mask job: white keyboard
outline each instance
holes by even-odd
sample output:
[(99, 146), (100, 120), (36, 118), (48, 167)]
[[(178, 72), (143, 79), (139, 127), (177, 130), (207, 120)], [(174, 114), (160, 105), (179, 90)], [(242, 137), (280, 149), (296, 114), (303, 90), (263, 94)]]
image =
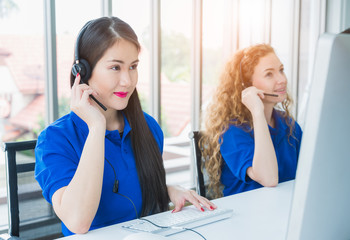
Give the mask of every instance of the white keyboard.
[[(141, 231), (154, 233), (158, 233), (162, 235), (169, 235), (186, 230), (187, 227), (191, 229), (231, 217), (233, 213), (233, 209), (222, 209), (218, 208), (212, 211), (206, 210), (203, 212), (200, 211), (193, 206), (183, 208), (180, 212), (175, 213), (171, 213), (170, 211), (157, 214), (134, 220), (123, 224), (122, 227), (135, 231)], [(151, 221), (152, 223), (148, 222)]]

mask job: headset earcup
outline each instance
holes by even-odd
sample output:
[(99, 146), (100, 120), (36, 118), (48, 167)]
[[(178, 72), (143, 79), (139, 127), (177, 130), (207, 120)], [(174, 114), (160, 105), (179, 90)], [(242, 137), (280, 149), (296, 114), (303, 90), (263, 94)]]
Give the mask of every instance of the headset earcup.
[(82, 82), (87, 84), (87, 83), (91, 76), (91, 69), (89, 63), (84, 59), (80, 59), (80, 61), (79, 65), (81, 66), (81, 70), (80, 75), (81, 73), (81, 78)]
[(79, 73), (81, 77), (81, 82), (87, 84), (87, 81), (90, 79), (91, 75), (91, 69), (89, 63), (84, 59), (80, 59), (78, 64), (73, 64), (72, 69), (72, 73), (75, 77), (76, 76), (78, 72)]
[(80, 64), (78, 64), (74, 63), (72, 66), (72, 73), (75, 78), (76, 76), (81, 70)]

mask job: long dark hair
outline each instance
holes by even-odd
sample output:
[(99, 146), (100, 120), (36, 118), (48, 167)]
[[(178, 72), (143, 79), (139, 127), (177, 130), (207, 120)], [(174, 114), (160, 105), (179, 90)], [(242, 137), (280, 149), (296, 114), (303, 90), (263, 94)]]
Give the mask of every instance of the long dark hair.
[[(142, 193), (142, 211), (141, 215), (144, 216), (168, 210), (169, 199), (167, 190), (164, 166), (160, 150), (156, 141), (146, 121), (143, 113), (136, 88), (129, 100), (127, 107), (123, 111), (132, 129), (130, 133), (132, 146), (134, 155)], [(136, 35), (132, 28), (128, 24), (116, 17), (103, 17), (93, 21), (87, 28), (80, 39), (79, 50), (79, 57), (88, 61), (92, 71), (107, 49), (111, 47), (116, 41), (123, 39), (135, 44), (139, 52), (141, 48)], [(72, 87), (74, 81), (74, 76), (72, 73), (70, 79)]]

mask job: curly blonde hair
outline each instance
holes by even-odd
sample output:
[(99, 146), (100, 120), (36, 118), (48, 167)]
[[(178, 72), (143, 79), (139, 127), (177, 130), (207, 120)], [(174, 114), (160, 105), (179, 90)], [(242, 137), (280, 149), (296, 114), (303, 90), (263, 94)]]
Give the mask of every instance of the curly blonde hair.
[[(204, 121), (204, 126), (205, 130), (201, 131), (201, 137), (199, 144), (202, 151), (202, 155), (204, 159), (204, 166), (209, 176), (209, 192), (215, 198), (223, 196), (220, 179), (221, 178), (222, 158), (220, 152), (220, 147), (223, 141), (222, 136), (228, 129), (230, 125), (238, 125), (247, 124), (253, 129), (252, 117), (250, 111), (243, 104), (241, 98), (241, 93), (243, 89), (252, 85), (251, 78), (253, 74), (255, 66), (258, 64), (260, 59), (270, 53), (275, 53), (274, 49), (269, 44), (259, 44), (237, 51), (231, 59), (227, 62), (219, 80), (219, 83), (214, 94), (211, 103), (207, 106), (206, 115)], [(292, 102), (288, 94), (286, 98), (282, 103), (280, 107), (287, 124), (290, 128), (289, 136), (292, 136), (294, 120), (290, 113), (289, 108)]]

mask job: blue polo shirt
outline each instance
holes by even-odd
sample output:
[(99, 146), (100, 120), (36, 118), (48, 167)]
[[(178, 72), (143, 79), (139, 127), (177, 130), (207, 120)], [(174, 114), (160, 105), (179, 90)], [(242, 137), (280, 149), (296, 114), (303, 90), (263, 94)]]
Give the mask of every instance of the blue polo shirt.
[[(249, 125), (244, 125), (238, 126), (230, 125), (228, 130), (223, 135), (223, 140), (220, 149), (221, 154), (223, 158), (223, 162), (221, 178), (221, 182), (224, 186), (223, 194), (226, 196), (262, 187), (262, 185), (249, 178), (247, 174), (247, 169), (252, 166), (252, 164), (254, 153), (254, 131), (249, 131)], [(279, 182), (282, 182), (294, 179), (296, 172), (302, 134), (302, 130), (296, 121), (293, 131), (294, 138), (290, 136), (288, 140), (289, 129), (280, 111), (273, 109), (273, 116), (275, 120), (275, 128), (269, 127), (271, 137), (276, 154), (278, 164)]]
[[(69, 184), (73, 177), (78, 166), (85, 142), (89, 132), (87, 124), (73, 112), (71, 112), (59, 119), (43, 130), (38, 138), (35, 154), (36, 158), (35, 177), (42, 189), (43, 195), (48, 202), (52, 204), (52, 195), (59, 189)], [(106, 130), (105, 139), (105, 158), (114, 166), (119, 184), (119, 192), (132, 200), (136, 207), (140, 216), (142, 209), (142, 195), (130, 138), (131, 127), (124, 115), (124, 131), (121, 139), (118, 130), (112, 131)], [(91, 225), (90, 230), (126, 221), (136, 218), (135, 210), (131, 202), (128, 199), (112, 192), (115, 176), (112, 168), (106, 160), (104, 166), (104, 172), (102, 190), (100, 202), (96, 215)], [(144, 113), (145, 118), (150, 129), (155, 139), (159, 146), (161, 153), (163, 150), (163, 133), (157, 122), (148, 114)], [(65, 236), (72, 234), (62, 222), (62, 231)]]

